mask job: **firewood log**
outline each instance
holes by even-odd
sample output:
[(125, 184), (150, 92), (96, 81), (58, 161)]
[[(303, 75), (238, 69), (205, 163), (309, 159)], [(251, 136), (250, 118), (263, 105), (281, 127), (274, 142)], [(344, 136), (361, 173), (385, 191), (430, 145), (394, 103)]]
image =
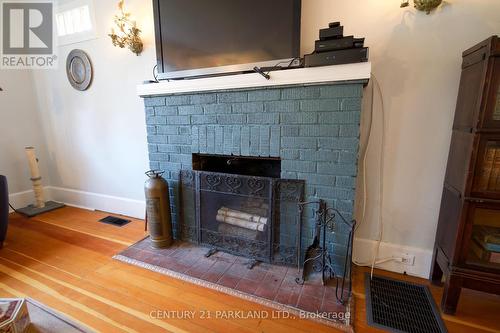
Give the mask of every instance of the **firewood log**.
[(239, 218), (221, 215), (217, 215), (215, 219), (219, 222), (222, 222), (251, 230), (264, 231), (265, 225), (265, 224), (258, 223), (240, 219)]
[(240, 238), (244, 238), (254, 240), (258, 238), (259, 231), (255, 230), (252, 230), (225, 223), (219, 223), (218, 226), (218, 232), (223, 234), (225, 235), (234, 236)]
[(231, 217), (235, 217), (239, 219), (246, 220), (251, 222), (255, 222), (265, 224), (267, 224), (267, 217), (263, 217), (258, 215), (254, 215), (244, 212), (227, 208), (228, 207), (221, 207), (218, 211), (218, 215), (222, 215)]

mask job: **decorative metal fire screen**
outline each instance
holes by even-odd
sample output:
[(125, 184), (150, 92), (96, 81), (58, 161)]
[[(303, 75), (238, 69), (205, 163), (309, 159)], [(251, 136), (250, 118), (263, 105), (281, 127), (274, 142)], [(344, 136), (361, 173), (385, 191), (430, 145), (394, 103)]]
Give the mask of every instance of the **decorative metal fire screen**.
[(292, 266), (293, 265), (298, 266), (301, 258), (302, 224), (302, 212), (300, 208), (299, 203), (303, 201), (303, 196), (305, 184), (304, 180), (275, 179), (274, 186), (274, 205), (275, 217), (273, 227), (273, 263)]
[(300, 249), (300, 239), (301, 219), (297, 204), (302, 200), (304, 185), (303, 181), (239, 175), (202, 171), (182, 170), (181, 175), (181, 230), (183, 239), (207, 245), (212, 248), (260, 261), (292, 265), (298, 264)]

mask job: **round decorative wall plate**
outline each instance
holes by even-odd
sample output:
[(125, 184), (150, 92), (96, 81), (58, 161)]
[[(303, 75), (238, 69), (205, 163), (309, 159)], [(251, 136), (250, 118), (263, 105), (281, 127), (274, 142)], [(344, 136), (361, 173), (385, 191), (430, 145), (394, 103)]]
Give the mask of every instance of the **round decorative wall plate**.
[(92, 77), (93, 73), (92, 69), (92, 65), (88, 56), (83, 50), (77, 49), (73, 49), (69, 54), (66, 61), (66, 70), (68, 79), (70, 83), (76, 90), (83, 91), (87, 89), (90, 85), (92, 81)]

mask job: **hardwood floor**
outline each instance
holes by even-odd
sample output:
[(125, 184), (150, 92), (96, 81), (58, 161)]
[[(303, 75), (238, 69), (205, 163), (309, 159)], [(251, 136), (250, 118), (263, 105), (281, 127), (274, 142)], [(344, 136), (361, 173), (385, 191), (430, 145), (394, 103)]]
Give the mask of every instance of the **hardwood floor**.
[[(67, 207), (29, 219), (15, 214), (11, 215), (7, 240), (0, 252), (0, 297), (30, 297), (66, 314), (74, 320), (99, 332), (302, 332), (332, 332), (336, 330), (308, 320), (283, 318), (269, 319), (238, 318), (201, 318), (201, 314), (216, 314), (216, 311), (235, 310), (250, 311), (271, 310), (260, 305), (116, 261), (111, 257), (144, 236), (144, 222), (138, 219), (121, 228), (96, 222), (108, 214)], [(500, 297), (464, 289), (456, 316), (443, 316), (450, 332), (500, 332), (500, 323), (497, 318), (500, 308)], [(354, 276), (354, 292), (356, 300), (355, 327), (356, 332), (381, 332), (366, 325), (365, 300), (363, 278), (364, 268), (356, 268)], [(382, 271), (376, 273), (419, 282), (428, 283), (424, 280)], [(432, 286), (431, 290), (436, 301), (440, 301), (442, 289)], [(158, 309), (163, 316), (174, 310), (175, 318), (165, 318), (155, 315)], [(193, 312), (195, 317), (190, 319)]]

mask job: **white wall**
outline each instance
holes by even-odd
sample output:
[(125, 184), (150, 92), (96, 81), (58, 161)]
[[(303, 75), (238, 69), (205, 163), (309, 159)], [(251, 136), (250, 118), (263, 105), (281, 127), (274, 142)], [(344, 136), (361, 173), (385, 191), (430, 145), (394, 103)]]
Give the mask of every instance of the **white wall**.
[(31, 190), (30, 174), (24, 150), (24, 146), (35, 146), (39, 160), (44, 184), (48, 182), (47, 176), (46, 145), (40, 124), (40, 116), (38, 112), (34, 91), (33, 81), (30, 72), (25, 70), (0, 70), (0, 86), (5, 91), (0, 91), (0, 173), (7, 177), (12, 204), (18, 207), (23, 206), (33, 199), (29, 193), (26, 195), (18, 193)]
[[(324, 27), (331, 21), (341, 21), (345, 28), (345, 33), (366, 38), (374, 73), (380, 82), (385, 102), (387, 134), (385, 169), (384, 241), (429, 252), (433, 246), (460, 72), (461, 52), (465, 49), (495, 33), (500, 33), (500, 0), (452, 0), (428, 16), (411, 8), (399, 9), (399, 1), (361, 0), (303, 0), (302, 21), (302, 52), (307, 53), (312, 50), (319, 28)], [(145, 126), (142, 102), (135, 94), (135, 84), (151, 77), (151, 68), (155, 62), (151, 1), (128, 0), (126, 5), (137, 19), (145, 40), (145, 51), (139, 58), (127, 50), (112, 47), (108, 35), (117, 0), (95, 0), (99, 38), (60, 48), (61, 65), (58, 71), (39, 71), (34, 74), (42, 118), (47, 140), (51, 186), (67, 188), (138, 200), (142, 199), (143, 172), (147, 169), (147, 156)], [(380, 138), (380, 104), (376, 103), (376, 119), (373, 145), (368, 157), (368, 201), (367, 218), (360, 228), (357, 237), (375, 240), (377, 234), (378, 194), (378, 155), (377, 144)], [(91, 88), (85, 92), (76, 92), (67, 82), (64, 66), (64, 59), (72, 48), (81, 48), (89, 54), (94, 65), (95, 77)]]
[[(462, 51), (494, 34), (500, 34), (500, 0), (450, 0), (429, 16), (410, 7), (400, 10), (398, 1), (362, 0), (303, 0), (302, 21), (302, 47), (304, 52), (311, 51), (320, 27), (325, 27), (331, 21), (340, 21), (344, 26), (344, 35), (352, 34), (358, 37), (366, 37), (365, 44), (370, 47), (370, 59), (373, 73), (380, 83), (384, 98), (386, 117), (386, 145), (384, 186), (385, 192), (383, 241), (429, 250), (433, 247), (437, 222), (459, 80)], [(376, 239), (379, 198), (378, 191), (378, 162), (380, 138), (380, 104), (376, 103), (375, 142), (368, 156), (368, 194), (367, 219), (359, 229), (357, 237), (361, 238)], [(365, 96), (371, 92), (369, 87), (365, 92)], [(362, 192), (359, 186), (358, 199)], [(365, 120), (369, 110), (365, 110)]]
[[(144, 110), (143, 102), (136, 94), (136, 85), (144, 80), (152, 78), (152, 68), (155, 63), (152, 5), (151, 1), (126, 1), (126, 9), (133, 13), (133, 17), (142, 31), (145, 50), (141, 55), (137, 56), (127, 49), (121, 49), (113, 46), (108, 35), (112, 26), (112, 19), (117, 11), (117, 1), (113, 0), (94, 0), (98, 35), (96, 39), (59, 47), (59, 68), (55, 70), (37, 71), (34, 75), (43, 123), (49, 147), (50, 171), (51, 185), (55, 187), (138, 200), (143, 200), (143, 185), (148, 164)], [(94, 77), (92, 84), (87, 91), (81, 92), (72, 88), (67, 80), (65, 65), (66, 58), (70, 51), (76, 48), (84, 50), (89, 56), (93, 65)], [(91, 205), (102, 210), (108, 207)], [(77, 200), (75, 204), (83, 204)]]

